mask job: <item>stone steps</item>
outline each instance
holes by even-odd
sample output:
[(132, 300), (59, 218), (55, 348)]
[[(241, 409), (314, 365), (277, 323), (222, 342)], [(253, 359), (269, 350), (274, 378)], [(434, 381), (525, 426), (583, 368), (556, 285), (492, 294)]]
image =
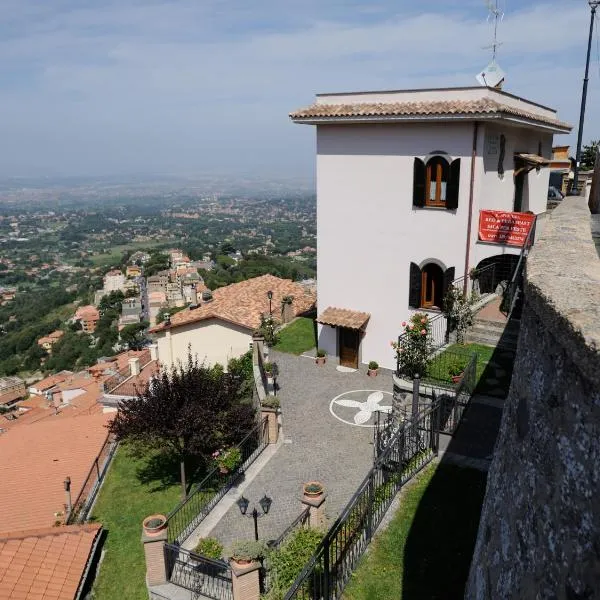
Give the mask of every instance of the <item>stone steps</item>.
[(476, 318), (474, 324), (467, 333), (466, 338), (467, 342), (484, 344), (495, 347), (501, 347), (509, 349), (516, 350), (517, 346), (519, 331), (519, 321), (513, 321), (508, 324), (496, 321), (486, 320)]

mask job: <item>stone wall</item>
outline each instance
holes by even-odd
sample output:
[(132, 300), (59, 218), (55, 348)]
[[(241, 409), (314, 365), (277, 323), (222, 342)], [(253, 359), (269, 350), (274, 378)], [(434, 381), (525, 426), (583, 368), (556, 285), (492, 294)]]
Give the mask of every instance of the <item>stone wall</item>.
[(565, 198), (549, 219), (545, 231), (530, 254), (526, 270), (525, 301), (513, 379), (506, 405), (495, 455), (489, 474), (487, 489), (466, 595), (470, 599), (588, 599), (600, 597), (600, 263), (593, 244), (590, 229), (590, 214), (584, 198)]

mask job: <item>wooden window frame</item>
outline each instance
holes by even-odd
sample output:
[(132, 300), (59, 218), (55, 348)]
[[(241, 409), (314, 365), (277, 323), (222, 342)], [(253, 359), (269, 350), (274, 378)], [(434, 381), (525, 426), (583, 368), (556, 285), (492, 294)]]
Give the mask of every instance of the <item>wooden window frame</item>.
[[(427, 162), (425, 166), (425, 194), (424, 205), (430, 207), (446, 208), (449, 181), (450, 179), (450, 166), (448, 162), (444, 157), (438, 156), (432, 156)], [(430, 199), (430, 194), (432, 179), (432, 171), (435, 167), (436, 198), (434, 200)], [(446, 182), (446, 198), (441, 199), (442, 182)]]

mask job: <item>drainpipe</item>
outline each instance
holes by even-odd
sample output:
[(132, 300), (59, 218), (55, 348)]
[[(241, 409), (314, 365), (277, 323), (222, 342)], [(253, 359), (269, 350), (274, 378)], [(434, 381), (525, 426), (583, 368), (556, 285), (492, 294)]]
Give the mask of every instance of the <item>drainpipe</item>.
[(466, 296), (468, 288), (468, 276), (470, 257), (470, 241), (472, 225), (474, 194), (475, 166), (476, 158), (479, 122), (475, 122), (474, 124), (471, 163), (470, 185), (469, 192), (469, 206), (466, 245), (464, 275), (463, 294)]

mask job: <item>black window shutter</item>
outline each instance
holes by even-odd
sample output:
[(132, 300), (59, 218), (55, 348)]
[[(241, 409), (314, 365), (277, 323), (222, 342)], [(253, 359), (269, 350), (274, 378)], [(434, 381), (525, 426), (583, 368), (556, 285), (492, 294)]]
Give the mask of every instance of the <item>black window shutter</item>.
[(425, 165), (424, 161), (417, 157), (415, 157), (414, 162), (413, 196), (413, 206), (422, 207), (425, 203)]
[(417, 264), (411, 262), (410, 267), (409, 301), (409, 306), (413, 308), (419, 308), (421, 304), (421, 270)]
[(457, 209), (458, 205), (460, 176), (460, 170), (461, 158), (453, 160), (450, 166), (450, 170), (446, 196), (446, 209)]
[(446, 294), (450, 286), (455, 278), (455, 267), (450, 267), (444, 272), (443, 285), (443, 294)]

